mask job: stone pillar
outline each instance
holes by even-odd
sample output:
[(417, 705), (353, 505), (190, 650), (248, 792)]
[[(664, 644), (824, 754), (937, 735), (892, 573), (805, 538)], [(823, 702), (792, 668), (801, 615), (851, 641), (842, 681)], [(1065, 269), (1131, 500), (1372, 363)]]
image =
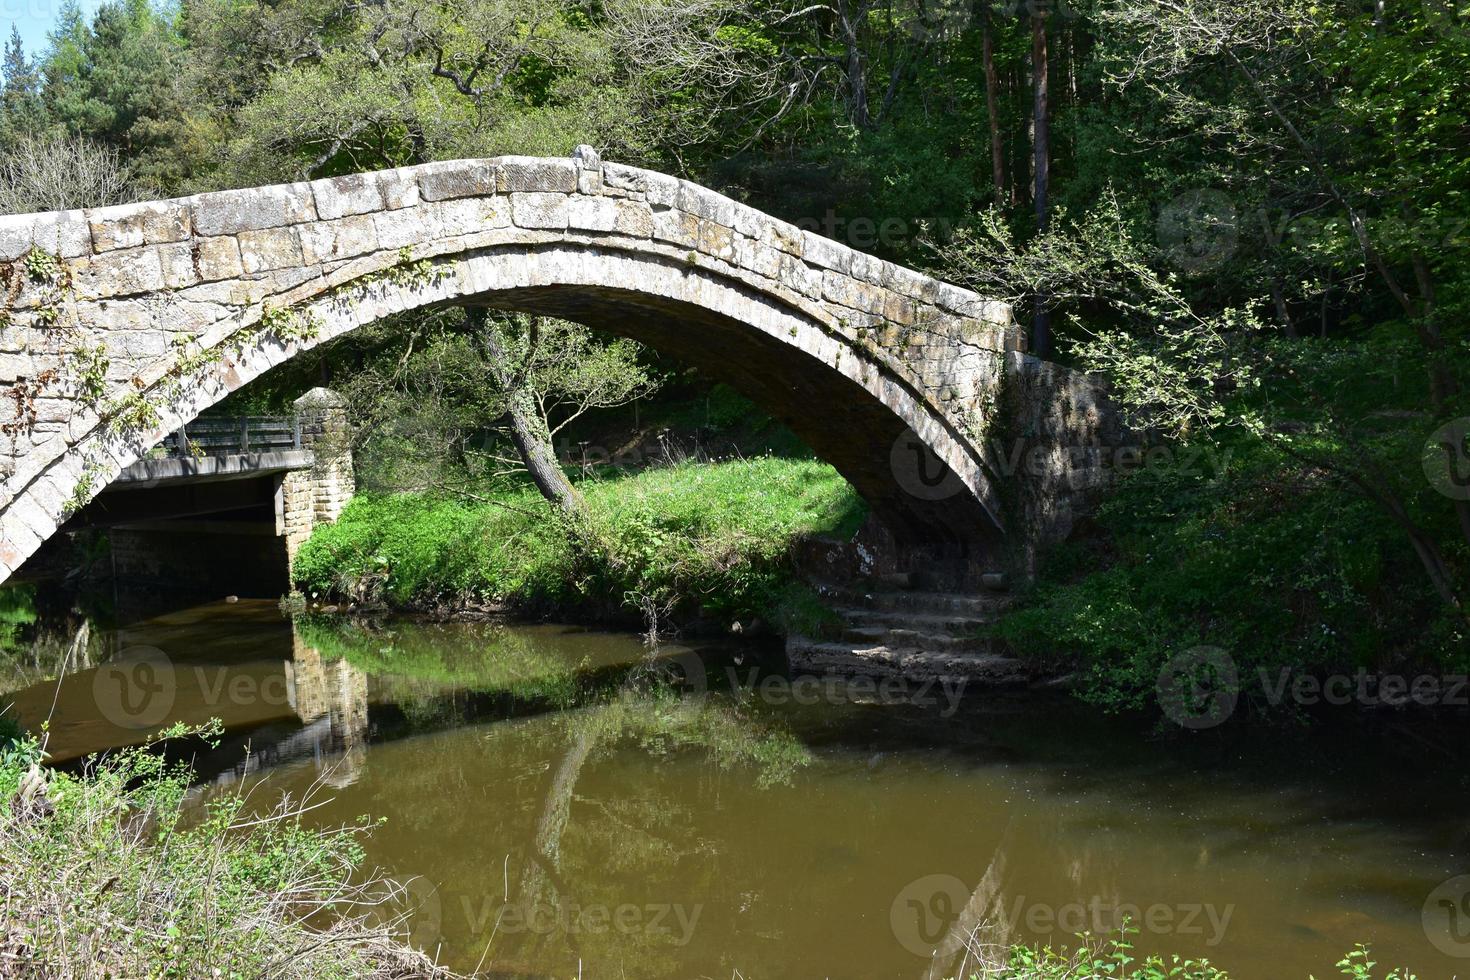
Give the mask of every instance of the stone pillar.
[(355, 481), (345, 398), (329, 389), (318, 387), (309, 391), (293, 403), (300, 427), (302, 449), (313, 453), (314, 461), (311, 469), (286, 473), (280, 489), (279, 522), (278, 530), (286, 539), (288, 559), (293, 561), (298, 549), (317, 526), (335, 521), (354, 495)]

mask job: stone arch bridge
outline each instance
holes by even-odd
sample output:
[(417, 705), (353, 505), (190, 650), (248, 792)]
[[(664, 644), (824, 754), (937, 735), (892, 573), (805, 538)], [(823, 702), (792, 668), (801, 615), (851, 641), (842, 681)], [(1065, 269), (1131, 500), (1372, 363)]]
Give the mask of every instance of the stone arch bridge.
[(973, 568), (1028, 565), (1037, 546), (1067, 530), (1077, 491), (1096, 484), (1100, 469), (1071, 449), (1098, 443), (1108, 418), (1087, 379), (1028, 357), (1008, 305), (848, 248), (684, 180), (602, 160), (588, 147), (565, 159), (510, 157), (444, 163), (124, 206), (0, 218), (0, 582), (11, 575), (66, 519), (169, 433), (278, 363), (366, 323), (419, 307), (475, 305), (562, 317), (637, 339), (732, 384), (781, 419), (851, 482), (898, 543), (965, 559)]

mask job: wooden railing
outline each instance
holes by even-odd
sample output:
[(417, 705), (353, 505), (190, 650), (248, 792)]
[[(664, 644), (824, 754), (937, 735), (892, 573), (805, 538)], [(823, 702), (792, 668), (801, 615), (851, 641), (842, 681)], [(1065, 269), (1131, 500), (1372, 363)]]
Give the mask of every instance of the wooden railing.
[(303, 418), (298, 416), (201, 416), (189, 422), (164, 439), (160, 445), (171, 456), (216, 456), (283, 451), (301, 448)]

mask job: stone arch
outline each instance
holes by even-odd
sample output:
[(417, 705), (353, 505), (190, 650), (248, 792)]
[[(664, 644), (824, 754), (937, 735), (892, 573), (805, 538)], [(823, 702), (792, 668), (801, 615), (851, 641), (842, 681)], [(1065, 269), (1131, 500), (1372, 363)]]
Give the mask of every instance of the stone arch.
[[(1008, 307), (790, 226), (684, 180), (601, 161), (583, 147), (574, 159), (504, 158), (449, 163), (105, 209), (0, 218), (0, 255), (9, 292), (0, 329), (0, 385), (9, 388), (16, 410), (0, 449), (0, 581), (9, 575), (66, 517), (170, 431), (251, 380), (304, 350), (396, 312), (443, 305), (479, 305), (565, 317), (643, 341), (729, 381), (772, 410), (845, 475), (901, 539), (953, 545), (975, 557), (995, 543), (1005, 526), (984, 444), (1009, 352), (1021, 344)], [(922, 476), (901, 437), (925, 446), (943, 466)]]

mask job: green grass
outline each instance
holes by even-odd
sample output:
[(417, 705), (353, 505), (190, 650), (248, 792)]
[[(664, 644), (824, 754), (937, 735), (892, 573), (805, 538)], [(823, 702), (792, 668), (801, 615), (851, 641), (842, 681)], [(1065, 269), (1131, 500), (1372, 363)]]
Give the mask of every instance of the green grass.
[(865, 512), (859, 498), (832, 468), (819, 462), (768, 457), (715, 464), (689, 464), (651, 469), (620, 479), (583, 482), (596, 547), (579, 547), (534, 490), (484, 491), (492, 503), (421, 493), (358, 496), (335, 524), (317, 530), (296, 557), (294, 572), (297, 586), (313, 597), (381, 601), (399, 608), (451, 607), (471, 602), (499, 602), (536, 614), (582, 609), (611, 613), (637, 606), (642, 599), (727, 621), (769, 615), (784, 607), (804, 607), (793, 579), (792, 546), (809, 535), (854, 533)]

